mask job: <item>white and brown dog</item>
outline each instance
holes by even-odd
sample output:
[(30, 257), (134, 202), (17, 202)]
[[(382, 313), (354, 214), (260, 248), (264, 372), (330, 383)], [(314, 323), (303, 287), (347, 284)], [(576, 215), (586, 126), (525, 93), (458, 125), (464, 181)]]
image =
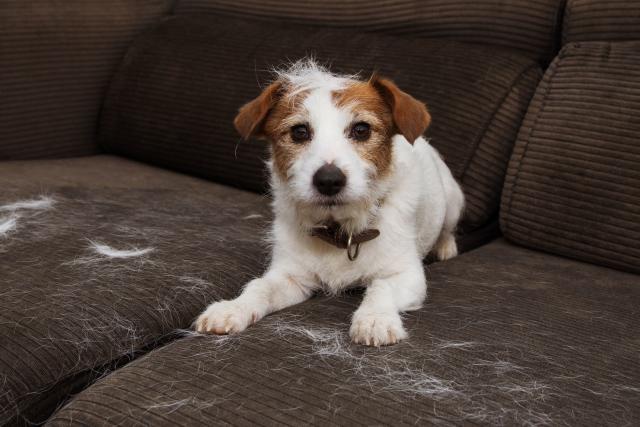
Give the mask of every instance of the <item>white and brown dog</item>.
[(422, 260), (433, 249), (440, 260), (456, 256), (457, 248), (453, 233), (462, 211), (464, 200), (462, 191), (438, 153), (422, 136), (431, 119), (425, 105), (399, 89), (392, 81), (374, 76), (366, 82), (351, 76), (334, 75), (311, 60), (305, 60), (278, 74), (278, 78), (257, 98), (241, 108), (233, 124), (244, 138), (259, 137), (269, 140), (272, 148), (270, 165), (275, 218), (272, 226), (273, 256), (268, 270), (262, 277), (250, 281), (237, 299), (212, 303), (195, 322), (196, 331), (223, 334), (240, 332), (268, 314), (308, 299), (315, 290), (323, 289), (336, 292), (353, 285), (367, 286), (363, 302), (353, 315), (350, 334), (355, 342), (375, 346), (391, 344), (408, 337), (399, 313), (419, 308), (425, 299), (427, 287)]

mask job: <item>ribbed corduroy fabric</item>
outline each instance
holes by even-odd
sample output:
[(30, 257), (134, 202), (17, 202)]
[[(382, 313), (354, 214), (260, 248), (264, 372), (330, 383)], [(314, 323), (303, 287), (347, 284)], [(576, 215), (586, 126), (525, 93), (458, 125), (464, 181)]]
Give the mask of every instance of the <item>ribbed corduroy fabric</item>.
[(551, 59), (555, 51), (555, 41), (560, 25), (559, 19), (563, 0), (516, 0), (506, 1), (484, 0), (402, 0), (398, 1), (376, 0), (314, 0), (302, 2), (294, 0), (241, 0), (180, 0), (176, 7), (176, 14), (194, 14), (211, 13), (241, 17), (249, 15), (269, 20), (296, 22), (307, 25), (316, 25), (357, 29), (411, 37), (438, 38), (495, 45), (519, 49), (541, 60)]
[(568, 0), (564, 17), (562, 35), (563, 43), (586, 41), (640, 40), (640, 2), (633, 0)]
[(111, 0), (107, 2), (100, 0), (3, 0), (0, 5), (0, 160), (74, 156), (90, 154), (97, 151), (96, 132), (98, 114), (109, 80), (134, 36), (169, 12), (173, 0)]
[(502, 232), (512, 241), (531, 247), (595, 263), (640, 273), (640, 93), (640, 42), (591, 42), (566, 45), (549, 69), (537, 91), (522, 127), (508, 169), (501, 209)]
[[(474, 228), (486, 221), (499, 204), (502, 187), (502, 183), (513, 145), (513, 135), (517, 135), (521, 122), (540, 77), (537, 70), (531, 70), (522, 75), (507, 94), (484, 131), (478, 139), (473, 153), (467, 161), (464, 170), (458, 175), (464, 189), (466, 198), (465, 215), (462, 226), (468, 228)], [(448, 144), (455, 145), (454, 141), (448, 140)], [(447, 146), (440, 149), (452, 149)]]
[[(76, 391), (114, 362), (135, 357), (136, 353), (174, 335), (176, 329), (188, 328), (197, 314), (214, 299), (234, 296), (242, 285), (263, 271), (268, 255), (262, 242), (270, 209), (268, 201), (261, 196), (118, 158), (98, 156), (60, 160), (4, 162), (0, 168), (0, 222), (13, 215), (18, 225), (0, 237), (0, 424), (42, 422), (70, 392)], [(44, 194), (53, 198), (53, 206), (44, 210), (22, 209), (8, 212), (5, 206), (20, 201), (38, 199)], [(92, 249), (92, 243), (108, 246), (116, 250), (149, 249), (148, 254), (127, 258), (110, 258)]]
[(348, 331), (350, 316), (360, 301), (359, 295), (315, 299), (267, 317), (241, 334), (224, 339), (197, 335), (177, 341), (136, 360), (82, 392), (48, 422), (49, 426), (88, 425), (151, 425), (155, 426), (230, 425), (286, 426), (313, 425), (626, 425), (640, 417), (637, 339), (640, 333), (637, 311), (640, 300), (640, 276), (547, 255), (498, 241), (429, 269), (430, 296), (424, 308), (404, 316), (411, 337), (404, 343), (378, 349), (349, 344)]
[(135, 42), (113, 81), (105, 105), (101, 128), (101, 140), (105, 149), (122, 155), (255, 191), (264, 191), (267, 185), (264, 163), (267, 151), (266, 143), (258, 141), (242, 142), (233, 128), (232, 121), (239, 107), (258, 95), (261, 89), (272, 77), (267, 70), (312, 53), (322, 62), (330, 62), (333, 70), (339, 72), (361, 72), (365, 78), (374, 70), (395, 80), (400, 87), (428, 104), (433, 120), (427, 133), (465, 189), (468, 199), (465, 228), (471, 230), (484, 224), (497, 210), (499, 192), (517, 129), (541, 73), (536, 62), (513, 51), (455, 42), (401, 39), (332, 29), (320, 30), (293, 26), (267, 25), (248, 20), (178, 17), (167, 21)]

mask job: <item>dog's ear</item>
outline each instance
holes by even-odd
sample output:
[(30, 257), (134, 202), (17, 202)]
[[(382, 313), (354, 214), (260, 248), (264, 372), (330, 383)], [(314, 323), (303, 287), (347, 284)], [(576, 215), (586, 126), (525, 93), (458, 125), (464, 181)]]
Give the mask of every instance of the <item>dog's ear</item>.
[(263, 126), (269, 112), (272, 109), (279, 98), (282, 85), (278, 80), (268, 86), (258, 97), (244, 105), (240, 108), (238, 113), (234, 120), (234, 125), (239, 134), (247, 141), (251, 136), (260, 138), (265, 136)]
[(426, 105), (400, 89), (390, 79), (382, 78), (375, 74), (370, 78), (370, 83), (381, 95), (385, 101), (391, 108), (394, 122), (398, 132), (401, 134), (412, 144), (422, 135), (430, 124), (431, 118), (427, 110)]

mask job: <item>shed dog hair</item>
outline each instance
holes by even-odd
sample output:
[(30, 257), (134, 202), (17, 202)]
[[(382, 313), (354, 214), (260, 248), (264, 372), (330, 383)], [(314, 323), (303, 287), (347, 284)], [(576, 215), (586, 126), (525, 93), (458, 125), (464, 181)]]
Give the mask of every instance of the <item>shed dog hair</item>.
[(363, 285), (367, 288), (362, 303), (353, 315), (350, 334), (354, 342), (375, 346), (391, 344), (408, 337), (399, 313), (420, 308), (425, 298), (427, 287), (422, 260), (433, 249), (440, 261), (456, 256), (457, 248), (453, 233), (461, 214), (464, 202), (463, 193), (438, 153), (422, 136), (431, 121), (425, 105), (400, 89), (390, 80), (375, 75), (366, 82), (352, 76), (335, 75), (311, 60), (302, 60), (283, 72), (254, 100), (241, 107), (234, 123), (243, 138), (264, 138), (270, 142), (272, 155), (269, 164), (275, 217), (272, 227), (273, 253), (269, 268), (262, 277), (250, 281), (237, 299), (213, 303), (196, 319), (196, 331), (219, 334), (238, 333), (270, 313), (304, 301), (320, 288), (335, 293), (349, 286)]

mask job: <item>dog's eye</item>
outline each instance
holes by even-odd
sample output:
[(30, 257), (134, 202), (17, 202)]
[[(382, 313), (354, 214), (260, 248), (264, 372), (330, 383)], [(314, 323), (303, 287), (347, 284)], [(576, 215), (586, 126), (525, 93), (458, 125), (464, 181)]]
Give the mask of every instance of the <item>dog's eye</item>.
[(370, 124), (363, 122), (359, 122), (354, 124), (351, 130), (351, 137), (359, 141), (364, 141), (369, 139), (371, 133)]
[(301, 143), (309, 140), (310, 138), (310, 133), (308, 127), (305, 125), (296, 125), (291, 128), (291, 136), (294, 142), (296, 142)]

